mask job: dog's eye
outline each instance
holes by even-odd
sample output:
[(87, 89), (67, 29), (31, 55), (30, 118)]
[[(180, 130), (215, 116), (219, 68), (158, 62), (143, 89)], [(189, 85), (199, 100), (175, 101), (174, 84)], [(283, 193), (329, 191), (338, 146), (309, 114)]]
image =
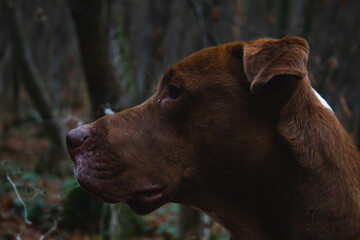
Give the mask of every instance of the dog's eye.
[(170, 84), (168, 90), (169, 98), (174, 99), (178, 98), (180, 96), (182, 91), (181, 90), (181, 89), (174, 85)]
[(173, 100), (177, 99), (182, 95), (183, 91), (181, 88), (173, 84), (169, 84), (162, 95), (162, 97), (157, 100), (157, 102), (162, 103), (163, 103)]

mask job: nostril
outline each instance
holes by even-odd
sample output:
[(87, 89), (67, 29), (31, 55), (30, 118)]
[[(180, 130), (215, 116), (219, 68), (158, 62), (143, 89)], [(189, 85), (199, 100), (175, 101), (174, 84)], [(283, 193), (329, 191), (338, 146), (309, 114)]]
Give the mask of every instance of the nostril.
[(87, 128), (83, 126), (72, 130), (67, 134), (66, 139), (67, 145), (69, 152), (71, 152), (76, 148), (80, 146), (85, 140), (85, 139), (89, 137), (89, 132)]

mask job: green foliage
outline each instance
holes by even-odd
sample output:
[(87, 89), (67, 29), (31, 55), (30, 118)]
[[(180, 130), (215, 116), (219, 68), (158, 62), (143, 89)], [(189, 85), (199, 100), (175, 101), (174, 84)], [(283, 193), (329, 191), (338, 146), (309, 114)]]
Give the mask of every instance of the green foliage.
[(27, 212), (29, 220), (34, 224), (39, 224), (43, 222), (44, 220), (43, 211), (46, 204), (44, 200), (40, 197), (38, 196), (33, 199), (31, 205), (30, 203), (27, 209)]
[[(63, 219), (62, 224), (65, 229), (71, 232), (78, 230), (84, 233), (97, 233), (99, 230), (99, 220), (102, 214), (102, 207), (103, 203), (100, 199), (96, 199), (86, 193), (79, 186), (70, 191), (64, 204)], [(109, 213), (107, 211), (106, 216), (107, 221)]]
[(60, 196), (64, 197), (68, 195), (73, 189), (80, 187), (80, 186), (76, 179), (74, 178), (67, 178), (66, 180), (65, 178), (62, 184), (62, 188), (60, 194)]

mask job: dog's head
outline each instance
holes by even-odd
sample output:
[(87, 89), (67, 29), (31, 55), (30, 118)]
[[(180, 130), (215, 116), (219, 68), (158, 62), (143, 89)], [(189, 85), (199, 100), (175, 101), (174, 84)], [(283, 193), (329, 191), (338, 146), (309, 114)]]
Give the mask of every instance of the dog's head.
[(306, 68), (308, 53), (308, 46), (304, 40), (294, 37), (289, 37), (278, 40), (262, 39), (251, 42), (236, 42), (202, 50), (184, 59), (167, 70), (163, 75), (154, 93), (147, 101), (136, 107), (111, 115), (106, 116), (94, 122), (70, 131), (67, 137), (68, 148), (75, 165), (75, 175), (81, 186), (89, 192), (100, 197), (109, 202), (127, 202), (136, 213), (145, 214), (168, 202), (188, 202), (194, 192), (200, 189), (212, 191), (232, 191), (249, 185), (261, 175), (271, 174), (275, 175), (282, 166), (269, 160), (269, 156), (273, 155), (276, 148), (276, 123), (282, 106), (296, 86), (299, 79), (304, 79), (307, 73)]

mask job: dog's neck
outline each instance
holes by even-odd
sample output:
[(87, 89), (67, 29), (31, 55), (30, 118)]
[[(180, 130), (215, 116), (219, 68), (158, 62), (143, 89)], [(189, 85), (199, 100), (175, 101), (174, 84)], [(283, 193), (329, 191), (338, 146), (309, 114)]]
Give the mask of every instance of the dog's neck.
[[(270, 191), (264, 191), (254, 186), (253, 189), (238, 189), (238, 192), (222, 191), (218, 189), (214, 191), (214, 189), (204, 188), (192, 189), (189, 193), (188, 197), (180, 203), (188, 204), (205, 212), (212, 218), (221, 224), (230, 233), (230, 239), (253, 240), (273, 240), (288, 239), (287, 236), (289, 236), (288, 229), (281, 229), (280, 226), (286, 226), (288, 217), (287, 215), (289, 195), (288, 189), (283, 188), (291, 181), (287, 181), (277, 185), (269, 186)], [(269, 195), (273, 192), (273, 196)]]
[[(235, 162), (231, 173), (229, 169), (226, 170), (230, 177), (220, 179), (215, 176), (224, 176), (225, 173), (216, 174), (214, 171), (210, 176), (206, 176), (205, 184), (194, 186), (186, 192), (181, 194), (184, 198), (178, 199), (178, 202), (198, 208), (205, 212), (211, 217), (223, 225), (230, 234), (231, 239), (252, 240), (288, 239), (288, 228), (283, 229), (279, 226), (286, 226), (288, 218), (287, 212), (289, 208), (289, 203), (291, 196), (291, 173), (284, 171), (289, 168), (285, 166), (279, 166), (286, 164), (286, 157), (290, 154), (288, 149), (278, 149), (279, 154), (272, 152), (268, 154), (269, 158), (264, 161), (271, 163), (278, 161), (280, 165), (269, 171), (268, 167), (262, 168), (255, 167), (251, 169), (245, 169), (241, 166), (236, 166)], [(227, 160), (223, 159), (223, 164)], [(277, 148), (275, 146), (270, 149)], [(275, 157), (282, 159), (275, 159)], [(233, 159), (230, 161), (237, 161)]]
[[(222, 224), (230, 233), (232, 239), (323, 239), (330, 234), (335, 239), (358, 239), (360, 235), (360, 154), (332, 112), (324, 108), (312, 90), (308, 81), (302, 81), (282, 110), (277, 129), (283, 141), (275, 139), (278, 151), (268, 154), (278, 159), (266, 159), (270, 162), (278, 161), (279, 165), (275, 167), (280, 169), (283, 164), (287, 165), (268, 181), (264, 178), (250, 188), (236, 189), (232, 192), (226, 190), (214, 189), (196, 190), (191, 192), (192, 197), (182, 202), (200, 208)], [(232, 178), (234, 182), (241, 181), (241, 171)], [(284, 226), (280, 230), (279, 226)]]
[(327, 236), (333, 236), (333, 239), (358, 239), (360, 235), (360, 155), (357, 149), (333, 113), (328, 109), (324, 108), (310, 87), (309, 79), (303, 79), (292, 96), (282, 110), (278, 127), (279, 132), (289, 144), (296, 158), (292, 160), (298, 165), (295, 175), (296, 180), (294, 200), (298, 203), (292, 209), (292, 219), (298, 226), (292, 226), (291, 231), (297, 234), (297, 229), (304, 229), (308, 232), (302, 233), (306, 238), (315, 239), (323, 239)]

